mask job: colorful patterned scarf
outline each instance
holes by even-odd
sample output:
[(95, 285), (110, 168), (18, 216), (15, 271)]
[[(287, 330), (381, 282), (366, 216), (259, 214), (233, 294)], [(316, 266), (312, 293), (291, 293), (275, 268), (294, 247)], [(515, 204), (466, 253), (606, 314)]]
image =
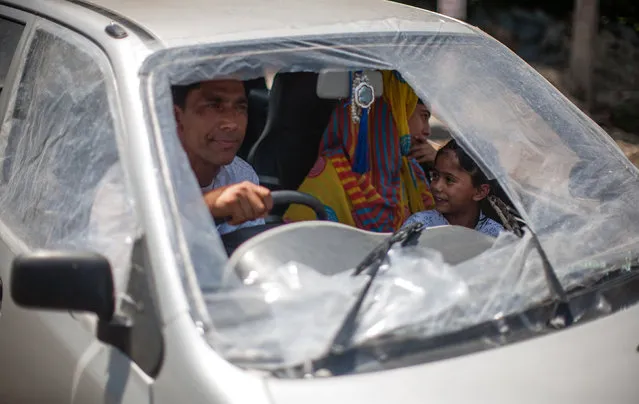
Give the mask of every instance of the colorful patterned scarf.
[[(331, 220), (375, 232), (391, 232), (400, 228), (406, 218), (413, 213), (432, 208), (434, 203), (427, 186), (424, 172), (416, 161), (405, 157), (410, 149), (410, 134), (408, 128), (408, 119), (416, 107), (417, 97), (410, 87), (395, 72), (384, 71), (384, 96), (373, 104), (368, 117), (368, 171), (362, 174), (353, 171), (353, 160), (358, 140), (359, 124), (352, 122), (350, 111), (350, 99), (339, 103), (332, 114), (320, 145), (319, 158), (298, 190), (319, 198), (325, 206)], [(306, 207), (294, 205), (286, 212), (285, 219), (289, 221), (311, 220), (315, 218), (314, 213)]]

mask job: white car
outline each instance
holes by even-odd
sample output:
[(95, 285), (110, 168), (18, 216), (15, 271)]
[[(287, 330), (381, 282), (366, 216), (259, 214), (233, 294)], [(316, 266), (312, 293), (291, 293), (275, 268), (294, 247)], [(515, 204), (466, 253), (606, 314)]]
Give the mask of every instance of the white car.
[[(0, 323), (0, 402), (7, 403), (368, 403), (639, 403), (639, 172), (601, 129), (511, 51), (476, 28), (434, 13), (381, 0), (154, 0), (2, 0), (0, 4), (0, 276), (5, 286)], [(502, 186), (510, 206), (501, 211), (507, 231), (494, 238), (463, 227), (411, 228), (393, 235), (368, 232), (327, 220), (287, 224), (276, 218), (265, 225), (219, 236), (177, 136), (170, 86), (229, 76), (245, 80), (249, 97), (249, 129), (241, 154), (253, 165), (263, 184), (274, 190), (278, 216), (290, 202), (310, 205), (322, 220), (328, 216), (316, 199), (295, 191), (317, 158), (317, 143), (327, 123), (325, 113), (336, 101), (351, 98), (350, 77), (358, 71), (374, 97), (383, 95), (380, 70), (396, 70), (431, 107), (488, 175)], [(113, 200), (113, 210), (95, 218), (94, 204)], [(366, 271), (353, 277), (353, 267)]]

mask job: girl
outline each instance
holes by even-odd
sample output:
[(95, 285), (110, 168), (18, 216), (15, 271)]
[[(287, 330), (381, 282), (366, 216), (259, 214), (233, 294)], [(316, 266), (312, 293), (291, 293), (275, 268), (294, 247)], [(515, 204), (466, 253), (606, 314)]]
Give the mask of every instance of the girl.
[(431, 181), (430, 186), (435, 202), (435, 209), (419, 212), (409, 217), (403, 225), (420, 222), (426, 227), (430, 227), (442, 225), (457, 225), (467, 227), (488, 235), (495, 237), (504, 229), (502, 225), (487, 217), (480, 208), (480, 204), (489, 194), (491, 190), (488, 180), (475, 163), (459, 146), (455, 140), (451, 140), (437, 152), (434, 168), (431, 172)]

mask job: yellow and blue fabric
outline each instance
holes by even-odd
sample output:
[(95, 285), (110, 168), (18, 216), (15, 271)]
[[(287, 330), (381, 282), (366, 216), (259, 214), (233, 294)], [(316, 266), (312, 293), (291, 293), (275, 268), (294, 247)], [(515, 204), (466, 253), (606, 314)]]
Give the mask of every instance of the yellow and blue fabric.
[[(397, 231), (411, 214), (434, 207), (433, 198), (427, 186), (424, 172), (416, 161), (406, 157), (410, 148), (410, 134), (408, 128), (408, 119), (416, 107), (417, 97), (408, 84), (395, 72), (384, 70), (384, 97), (376, 100), (367, 113), (365, 124), (353, 122), (350, 109), (350, 99), (341, 101), (333, 111), (319, 147), (319, 158), (298, 190), (316, 196), (324, 204), (331, 220), (367, 230), (379, 232)], [(293, 204), (285, 214), (286, 221), (314, 220), (315, 216), (311, 209)], [(356, 162), (357, 156), (365, 156), (365, 161)]]

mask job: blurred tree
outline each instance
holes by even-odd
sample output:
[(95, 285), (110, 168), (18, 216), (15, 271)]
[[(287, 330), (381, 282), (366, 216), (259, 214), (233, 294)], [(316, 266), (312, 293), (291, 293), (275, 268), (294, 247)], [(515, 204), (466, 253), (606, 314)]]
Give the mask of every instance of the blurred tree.
[(467, 4), (466, 0), (437, 0), (437, 11), (442, 14), (447, 15), (454, 18), (465, 20), (467, 16)]
[(586, 108), (591, 112), (594, 105), (594, 84), (593, 80), (594, 64), (593, 56), (594, 52), (594, 46), (598, 30), (599, 12), (599, 0), (575, 0), (575, 5), (573, 16), (573, 27), (571, 44), (570, 67), (570, 83), (573, 93), (584, 100)]

